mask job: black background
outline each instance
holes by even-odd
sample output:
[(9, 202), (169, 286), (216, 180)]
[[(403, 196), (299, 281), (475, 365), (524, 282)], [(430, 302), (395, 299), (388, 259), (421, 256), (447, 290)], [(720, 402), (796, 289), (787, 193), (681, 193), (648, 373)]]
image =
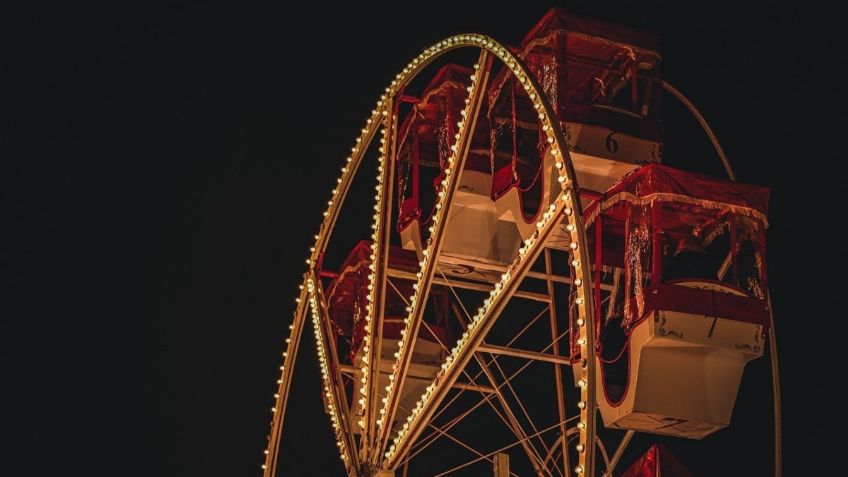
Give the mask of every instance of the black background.
[[(0, 248), (3, 383), (2, 431), (5, 436), (0, 475), (259, 475), (281, 351), (307, 249), (346, 151), (386, 82), (422, 49), (452, 33), (481, 32), (514, 45), (554, 2), (521, 1), (508, 6), (497, 2), (399, 2), (387, 5), (303, 3), (297, 5), (221, 3), (35, 5), (4, 11), (2, 33), (2, 131), (0, 137)], [(664, 77), (688, 95), (712, 124), (742, 181), (773, 187), (769, 268), (779, 336), (784, 391), (786, 475), (810, 475), (808, 465), (836, 466), (840, 459), (821, 448), (834, 423), (833, 400), (821, 384), (842, 375), (822, 335), (842, 336), (842, 300), (824, 285), (838, 279), (842, 248), (828, 224), (839, 223), (838, 203), (822, 192), (838, 187), (842, 128), (839, 68), (847, 58), (832, 14), (811, 4), (745, 6), (707, 2), (673, 7), (656, 3), (566, 2), (573, 12), (662, 31)], [(342, 475), (321, 401), (314, 352), (308, 336), (296, 377), (282, 458), (287, 475)], [(720, 175), (720, 165), (705, 137), (685, 111), (669, 99), (665, 101), (667, 163)], [(759, 475), (757, 463), (727, 462), (727, 475)], [(737, 446), (770, 439), (770, 429), (753, 429)], [(826, 316), (815, 308), (827, 304)]]

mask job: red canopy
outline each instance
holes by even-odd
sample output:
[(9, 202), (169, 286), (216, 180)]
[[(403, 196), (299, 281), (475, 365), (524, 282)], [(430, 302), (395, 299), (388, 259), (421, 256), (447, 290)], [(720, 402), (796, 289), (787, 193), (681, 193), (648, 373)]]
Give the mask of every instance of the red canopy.
[[(398, 194), (402, 201), (399, 213), (398, 228), (403, 229), (414, 219), (427, 223), (432, 210), (434, 194), (439, 187), (454, 138), (456, 124), (464, 107), (472, 69), (452, 63), (443, 66), (437, 71), (405, 119), (401, 128), (398, 159), (403, 167), (398, 182)], [(465, 168), (481, 171), (490, 171), (488, 153), (488, 129), (478, 124)]]
[[(518, 52), (540, 84), (554, 107), (560, 120), (600, 125), (636, 136), (656, 140), (660, 140), (659, 110), (659, 94), (650, 91), (653, 87), (652, 83), (660, 78), (659, 66), (660, 62), (658, 34), (578, 16), (559, 8), (554, 8), (545, 15), (525, 37)], [(489, 95), (490, 109), (494, 110), (502, 89), (509, 84), (510, 72), (503, 70), (493, 82)], [(618, 93), (628, 86), (632, 88), (627, 98), (618, 98)], [(529, 120), (533, 119), (534, 112), (531, 108), (526, 110)]]
[(618, 24), (582, 17), (571, 13), (561, 8), (551, 8), (526, 35), (522, 41), (522, 48), (535, 40), (563, 31), (606, 39), (607, 41), (637, 47), (644, 50), (648, 50), (656, 56), (660, 46), (659, 37), (657, 33), (633, 28)]
[[(585, 210), (586, 224), (593, 223), (595, 227), (587, 227), (590, 243), (600, 236), (602, 247), (596, 251), (596, 262), (624, 268), (625, 289), (640, 284), (634, 291), (636, 301), (633, 309), (629, 300), (624, 302), (625, 325), (644, 318), (650, 310), (660, 309), (722, 317), (769, 326), (768, 310), (763, 301), (763, 290), (766, 286), (764, 248), (770, 190), (768, 188), (713, 178), (708, 176), (679, 170), (659, 164), (650, 164), (641, 167), (618, 181)], [(722, 259), (729, 254), (734, 271), (720, 283), (737, 287), (744, 297), (722, 294), (713, 298), (712, 292), (675, 285), (666, 281), (664, 269), (674, 263), (675, 249), (689, 241), (703, 248), (711, 246), (714, 239), (727, 233), (727, 245), (717, 245), (711, 252)], [(721, 262), (706, 264), (711, 258), (704, 250), (703, 270), (697, 267), (685, 270), (700, 281), (716, 279)], [(645, 292), (642, 286), (647, 286), (648, 272), (662, 279), (650, 283), (651, 292)], [(740, 273), (740, 259), (748, 260)]]
[(692, 477), (692, 474), (681, 464), (677, 458), (662, 445), (652, 445), (646, 453), (631, 465), (620, 477)]
[(637, 205), (648, 205), (656, 202), (675, 203), (685, 207), (690, 214), (705, 216), (711, 216), (724, 212), (745, 216), (758, 220), (767, 226), (767, 217), (770, 189), (763, 187), (718, 179), (708, 176), (675, 169), (661, 164), (649, 164), (638, 169), (622, 179), (605, 192), (599, 201), (587, 208), (587, 222), (593, 221), (600, 207), (605, 216), (609, 215), (623, 221), (623, 217), (615, 217), (623, 212), (614, 208), (617, 204), (626, 203)]

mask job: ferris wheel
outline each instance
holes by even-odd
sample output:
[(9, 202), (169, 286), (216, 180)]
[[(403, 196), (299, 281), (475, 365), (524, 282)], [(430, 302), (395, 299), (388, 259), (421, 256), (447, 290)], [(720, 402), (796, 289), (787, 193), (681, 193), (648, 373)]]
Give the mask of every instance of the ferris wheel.
[[(660, 57), (649, 34), (580, 18), (555, 8), (535, 26), (517, 49), (480, 34), (461, 34), (436, 43), (411, 60), (383, 91), (343, 164), (309, 253), (283, 357), (263, 469), (265, 477), (276, 475), (295, 359), (307, 328), (315, 341), (321, 371), (323, 404), (335, 435), (340, 465), (349, 476), (464, 475), (621, 476), (623, 452), (637, 433), (700, 440), (728, 426), (746, 363), (770, 350), (775, 402), (775, 475), (781, 474), (779, 387), (765, 261), (768, 189), (736, 182), (723, 151), (694, 107), (660, 78)], [(732, 180), (712, 178), (663, 165), (658, 100), (663, 89), (689, 105), (713, 141)], [(374, 181), (366, 169), (376, 170), (371, 236), (338, 238), (334, 233), (353, 182)], [(655, 447), (623, 473), (628, 476), (657, 475), (644, 469), (662, 467), (662, 475), (690, 475), (663, 447)], [(472, 68), (445, 62), (446, 54), (459, 48), (480, 53)], [(431, 81), (414, 92), (423, 71)]]

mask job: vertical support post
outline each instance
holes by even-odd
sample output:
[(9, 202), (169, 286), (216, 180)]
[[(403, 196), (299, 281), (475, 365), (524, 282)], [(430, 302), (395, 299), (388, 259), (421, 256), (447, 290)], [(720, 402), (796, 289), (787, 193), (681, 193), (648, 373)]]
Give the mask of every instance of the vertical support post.
[[(557, 397), (558, 409), (560, 425), (560, 432), (563, 437), (561, 441), (564, 476), (568, 477), (571, 473), (566, 435), (567, 435), (565, 401), (561, 372), (561, 368), (558, 363), (554, 363), (555, 382)], [(552, 351), (555, 356), (560, 356), (558, 336), (559, 337), (557, 317), (554, 289), (554, 284), (550, 277), (553, 273), (551, 256), (549, 248), (545, 248), (544, 252), (545, 260), (545, 271), (549, 278), (546, 279), (548, 296), (550, 297), (549, 311), (550, 319), (551, 337), (553, 341)]]
[(729, 230), (731, 250), (730, 251), (731, 261), (732, 279), (734, 284), (742, 289), (742, 285), (739, 280), (738, 261), (738, 254), (740, 250), (740, 245), (738, 242), (738, 236), (737, 231), (736, 222), (732, 217), (729, 221)]
[(659, 225), (660, 212), (661, 202), (656, 202), (651, 205), (651, 235), (652, 239), (651, 254), (652, 265), (651, 274), (651, 287), (656, 290), (660, 285), (662, 278), (662, 253), (661, 232)]
[(624, 275), (623, 300), (623, 323), (629, 323), (632, 315), (631, 310), (631, 296), (632, 290), (631, 281), (632, 273), (630, 263), (630, 250), (629, 246), (631, 231), (630, 233), (632, 209), (628, 202), (625, 206), (624, 239)]
[(506, 453), (496, 453), (493, 460), (493, 465), (494, 477), (509, 477), (510, 475), (509, 455)]
[[(595, 238), (593, 287), (595, 308), (594, 325), (596, 332), (596, 336), (600, 336), (599, 335), (602, 324), (601, 281), (602, 257), (602, 214), (599, 212), (595, 220)], [(592, 357), (594, 357), (594, 350), (591, 349)]]

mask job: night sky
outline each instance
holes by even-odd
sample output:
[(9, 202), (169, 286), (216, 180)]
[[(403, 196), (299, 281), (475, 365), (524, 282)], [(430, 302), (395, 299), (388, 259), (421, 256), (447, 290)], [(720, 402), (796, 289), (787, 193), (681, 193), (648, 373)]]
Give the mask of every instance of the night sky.
[[(0, 475), (173, 476), (259, 476), (280, 357), (308, 247), (346, 152), (385, 84), (420, 50), (453, 33), (480, 32), (515, 45), (550, 6), (563, 5), (578, 13), (662, 32), (663, 77), (691, 98), (714, 127), (742, 181), (772, 187), (769, 268), (782, 364), (786, 476), (810, 475), (806, 465), (845, 466), (819, 446), (830, 429), (830, 397), (811, 397), (821, 386), (815, 368), (836, 369), (835, 353), (823, 344), (822, 335), (844, 336), (844, 301), (815, 280), (837, 278), (844, 248), (827, 249), (832, 233), (817, 215), (839, 208), (821, 192), (836, 185), (844, 120), (835, 115), (846, 54), (827, 13), (804, 1), (791, 7), (750, 8), (703, 2), (673, 9), (651, 2), (518, 2), (508, 9), (496, 2), (397, 2), (385, 7), (353, 1), (339, 8), (312, 1), (297, 6), (178, 2), (171, 6), (47, 5), (3, 10), (0, 32), (2, 58), (0, 120), (0, 349), (4, 371)], [(306, 335), (295, 378), (281, 459), (284, 475), (342, 476), (329, 424), (321, 406), (313, 339)], [(705, 136), (683, 108), (665, 97), (666, 163), (720, 176), (722, 169)], [(730, 445), (746, 447), (770, 469), (770, 429), (753, 429)], [(743, 388), (769, 397), (767, 358), (743, 379)], [(768, 475), (754, 462), (727, 461), (727, 475)], [(745, 405), (770, 408), (769, 401)], [(828, 370), (828, 380), (844, 374)], [(824, 302), (827, 315), (814, 310)]]

